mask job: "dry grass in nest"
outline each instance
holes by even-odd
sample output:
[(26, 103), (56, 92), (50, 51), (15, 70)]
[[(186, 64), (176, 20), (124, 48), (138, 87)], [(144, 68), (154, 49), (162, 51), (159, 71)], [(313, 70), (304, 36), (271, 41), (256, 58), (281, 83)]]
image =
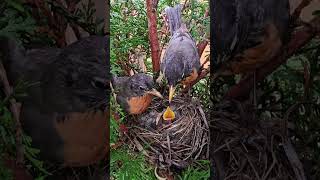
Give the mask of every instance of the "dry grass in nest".
[(245, 105), (235, 101), (226, 101), (219, 104), (214, 111), (210, 123), (211, 137), (211, 141), (214, 151), (211, 151), (210, 157), (214, 163), (214, 171), (215, 179), (252, 179), (256, 180), (277, 179), (286, 180), (293, 179), (304, 180), (305, 178), (303, 167), (291, 143), (287, 133), (289, 113), (293, 110), (290, 108), (284, 118), (263, 118), (255, 117), (256, 113), (251, 105)]
[(174, 167), (179, 168), (184, 168), (192, 163), (194, 160), (205, 159), (209, 159), (209, 135), (207, 119), (198, 99), (187, 97), (175, 97), (170, 106), (175, 113), (176, 117), (173, 122), (166, 122), (161, 118), (168, 104), (167, 100), (154, 101), (148, 111), (141, 115), (136, 117), (136, 121), (140, 122), (133, 125), (128, 125), (129, 130), (130, 146), (143, 152), (149, 161), (159, 167), (164, 168)]

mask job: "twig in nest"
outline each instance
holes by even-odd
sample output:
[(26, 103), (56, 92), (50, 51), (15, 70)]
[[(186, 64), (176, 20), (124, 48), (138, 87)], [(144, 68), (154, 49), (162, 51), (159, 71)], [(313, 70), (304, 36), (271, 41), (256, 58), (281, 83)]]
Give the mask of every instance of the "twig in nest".
[[(176, 113), (176, 120), (169, 124), (165, 124), (162, 120), (157, 126), (151, 128), (145, 127), (143, 123), (138, 126), (132, 126), (130, 131), (129, 136), (134, 137), (140, 137), (136, 139), (142, 144), (148, 144), (149, 147), (143, 150), (147, 151), (153, 163), (159, 164), (165, 167), (175, 166), (179, 168), (184, 168), (195, 160), (199, 159), (208, 158), (208, 148), (203, 148), (208, 145), (209, 139), (208, 128), (206, 120), (201, 113), (199, 103), (195, 102), (185, 104), (191, 99), (177, 96), (173, 101), (171, 105)], [(162, 111), (165, 107), (165, 103), (159, 101), (153, 103), (148, 112), (140, 116), (140, 120), (146, 119), (152, 119), (155, 125), (159, 113), (154, 111)]]
[[(250, 105), (240, 105), (236, 102), (228, 101), (217, 105), (212, 117), (214, 124), (210, 124), (212, 133), (211, 138), (216, 140), (212, 141), (214, 147), (217, 147), (213, 153), (223, 154), (220, 157), (224, 163), (220, 169), (217, 169), (217, 174), (222, 174), (222, 180), (226, 177), (230, 179), (242, 179), (245, 177), (254, 177), (254, 179), (293, 179), (292, 172), (295, 172), (295, 178), (304, 180), (304, 172), (295, 150), (286, 143), (290, 143), (289, 139), (281, 138), (277, 138), (283, 136), (283, 126), (280, 125), (281, 120), (278, 118), (271, 118), (267, 124), (263, 121), (259, 119), (255, 120), (256, 124), (246, 124), (247, 119), (252, 116), (252, 112), (250, 110)], [(283, 147), (285, 151), (281, 151), (281, 144), (284, 143)], [(288, 108), (290, 113), (292, 108)], [(243, 115), (239, 115), (241, 111)], [(237, 116), (231, 114), (238, 114)]]
[[(10, 99), (10, 109), (13, 115), (13, 118), (15, 122), (15, 127), (16, 135), (15, 133), (16, 143), (16, 162), (19, 164), (23, 164), (24, 160), (24, 150), (22, 142), (22, 129), (20, 121), (20, 109), (15, 99), (11, 98)], [(9, 98), (12, 94), (12, 88), (9, 83), (5, 69), (1, 61), (0, 64), (0, 78), (4, 88), (5, 95)]]
[(299, 159), (299, 158), (290, 141), (290, 139), (287, 139), (285, 143), (284, 142), (283, 147), (285, 151), (287, 157), (290, 162), (291, 166), (294, 171), (295, 175), (297, 179), (298, 180), (306, 180), (306, 175), (305, 177), (303, 166)]

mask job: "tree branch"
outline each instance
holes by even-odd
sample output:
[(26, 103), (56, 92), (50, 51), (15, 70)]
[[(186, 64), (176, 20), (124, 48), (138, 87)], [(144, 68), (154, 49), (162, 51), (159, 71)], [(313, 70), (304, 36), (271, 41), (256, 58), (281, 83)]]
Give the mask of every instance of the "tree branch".
[[(16, 99), (10, 98), (10, 109), (13, 115), (13, 118), (15, 122), (15, 128), (16, 152), (16, 160), (17, 164), (23, 164), (24, 160), (24, 151), (22, 141), (22, 129), (20, 121), (20, 108), (15, 100)], [(5, 69), (1, 61), (0, 62), (0, 79), (3, 85), (6, 97), (10, 97), (12, 94), (12, 88), (9, 83)]]
[(197, 47), (198, 49), (198, 53), (201, 58), (201, 56), (202, 54), (208, 44), (208, 41), (206, 40), (201, 41), (200, 43), (198, 43)]
[[(287, 59), (293, 55), (301, 48), (305, 45), (314, 37), (319, 33), (320, 29), (320, 17), (316, 17), (308, 23), (310, 25), (306, 25), (292, 33), (292, 37), (289, 43), (280, 51), (278, 55), (265, 65), (256, 71), (256, 82), (260, 82), (267, 76), (270, 74), (281, 65), (287, 61)], [(229, 98), (238, 99), (246, 98), (249, 94), (253, 86), (253, 75), (252, 75), (241, 81), (230, 89), (225, 96), (225, 98)]]
[(291, 17), (292, 17), (292, 20), (295, 21), (298, 19), (299, 19), (299, 17), (301, 13), (302, 10), (311, 3), (312, 0), (302, 0), (302, 1), (297, 8), (296, 8)]
[(160, 71), (160, 53), (159, 42), (157, 32), (157, 22), (156, 9), (153, 8), (153, 0), (146, 0), (147, 12), (148, 21), (149, 37), (149, 41), (151, 49), (151, 53), (153, 69), (153, 72), (157, 72), (156, 73)]

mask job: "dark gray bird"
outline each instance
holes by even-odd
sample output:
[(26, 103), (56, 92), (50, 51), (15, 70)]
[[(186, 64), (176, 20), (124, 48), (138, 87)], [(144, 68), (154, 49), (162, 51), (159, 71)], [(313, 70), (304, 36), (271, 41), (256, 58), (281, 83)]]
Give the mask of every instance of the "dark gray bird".
[[(215, 0), (210, 2), (212, 13), (210, 14), (211, 20), (211, 52), (212, 58), (211, 65), (214, 76), (236, 74), (246, 74), (254, 71), (258, 68), (262, 67), (267, 63), (275, 56), (287, 39), (286, 34), (291, 34), (287, 32), (289, 24), (289, 4), (288, 0)], [(213, 149), (210, 153), (211, 166), (216, 168), (211, 168), (211, 179), (225, 179), (226, 173), (223, 172), (224, 166), (222, 159), (223, 152), (214, 152)], [(210, 143), (214, 144), (216, 137), (213, 137), (211, 132)]]
[(149, 106), (152, 100), (152, 97), (155, 96), (163, 98), (161, 94), (154, 88), (154, 81), (152, 76), (142, 73), (137, 73), (132, 76), (128, 77), (118, 77), (114, 76), (112, 79), (112, 84), (116, 94), (116, 100), (127, 113), (132, 114), (140, 114), (144, 112)]
[(1, 51), (4, 55), (3, 59), (3, 63), (7, 71), (10, 82), (15, 86), (21, 80), (34, 85), (26, 89), (27, 96), (17, 100), (23, 103), (20, 116), (24, 132), (32, 138), (32, 144), (40, 150), (41, 157), (45, 160), (65, 166), (84, 166), (95, 163), (106, 157), (109, 148), (108, 133), (108, 100), (110, 75), (108, 75), (109, 69), (109, 62), (107, 58), (109, 54), (109, 37), (92, 36), (78, 41), (62, 49), (56, 48), (49, 48), (26, 50), (11, 39), (5, 38), (1, 38)]
[(213, 33), (212, 35), (213, 39), (212, 48), (213, 61), (214, 65), (212, 66), (216, 74), (217, 70), (221, 75), (236, 74), (242, 74), (252, 72), (257, 68), (262, 66), (275, 56), (284, 43), (288, 36), (286, 36), (289, 24), (289, 4), (288, 0), (220, 0), (216, 0), (212, 5), (212, 21), (211, 25)]
[(181, 5), (177, 5), (174, 7), (167, 7), (165, 10), (168, 19), (171, 36), (169, 43), (160, 66), (161, 72), (160, 76), (164, 76), (167, 80), (169, 87), (169, 103), (172, 99), (177, 85), (181, 80), (183, 85), (188, 86), (191, 82), (197, 78), (200, 67), (200, 59), (197, 48), (196, 44), (191, 35), (188, 31), (185, 24), (182, 22), (181, 15)]

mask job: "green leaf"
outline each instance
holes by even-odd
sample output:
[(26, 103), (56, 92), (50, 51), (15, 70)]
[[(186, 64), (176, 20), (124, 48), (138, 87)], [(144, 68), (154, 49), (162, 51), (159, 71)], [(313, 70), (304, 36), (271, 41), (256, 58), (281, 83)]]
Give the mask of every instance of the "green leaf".
[(11, 7), (21, 12), (25, 12), (25, 10), (21, 2), (18, 2), (14, 0), (5, 0), (9, 7)]

